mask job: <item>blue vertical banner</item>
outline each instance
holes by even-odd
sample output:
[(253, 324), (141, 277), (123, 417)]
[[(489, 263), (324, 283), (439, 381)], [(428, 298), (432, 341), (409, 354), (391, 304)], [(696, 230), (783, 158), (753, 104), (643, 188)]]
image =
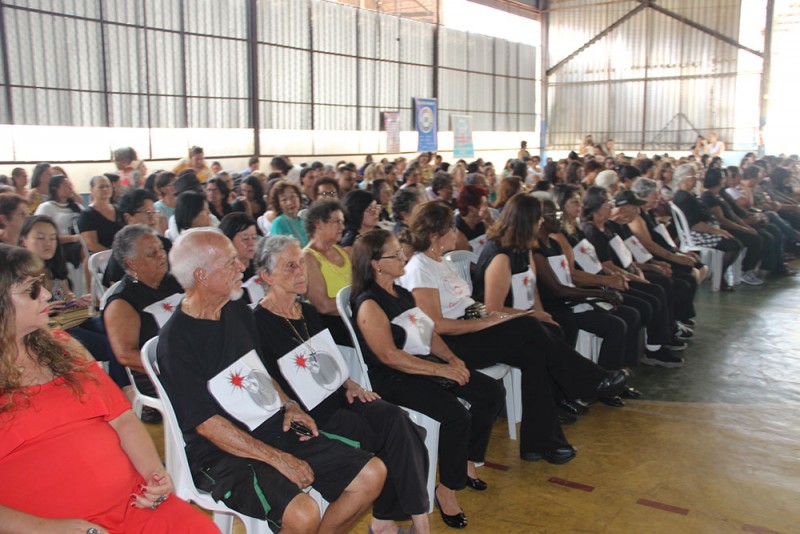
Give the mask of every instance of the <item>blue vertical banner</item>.
[(452, 128), (454, 137), (454, 152), (453, 154), (455, 158), (474, 158), (474, 147), (472, 133), (471, 121), (472, 117), (468, 115), (451, 115)]
[(438, 132), (438, 116), (437, 99), (427, 98), (414, 98), (415, 120), (415, 124), (418, 135), (418, 151), (436, 151), (438, 144), (437, 136)]

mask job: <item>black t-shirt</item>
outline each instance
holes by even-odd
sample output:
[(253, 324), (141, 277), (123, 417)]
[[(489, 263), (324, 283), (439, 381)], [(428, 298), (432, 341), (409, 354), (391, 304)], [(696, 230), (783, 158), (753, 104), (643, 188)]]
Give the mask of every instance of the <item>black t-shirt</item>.
[(725, 217), (730, 220), (734, 220), (733, 210), (726, 200), (724, 198), (709, 191), (704, 191), (701, 196), (701, 200), (705, 207), (709, 209), (716, 207), (720, 207), (722, 210)]
[(714, 219), (706, 207), (693, 195), (683, 190), (679, 190), (675, 194), (673, 201), (681, 210), (684, 214), (690, 227), (694, 226), (700, 222), (709, 222)]
[(231, 205), (226, 202), (222, 202), (222, 207), (221, 214), (210, 202), (208, 205), (210, 211), (218, 220), (222, 220), (223, 217), (233, 211)]
[(480, 222), (472, 229), (460, 215), (456, 215), (455, 220), (455, 227), (464, 234), (469, 242), (472, 240), (486, 234), (486, 228), (484, 223)]
[(163, 279), (159, 287), (154, 289), (142, 283), (138, 283), (129, 275), (124, 275), (121, 282), (107, 300), (106, 309), (114, 300), (122, 299), (132, 306), (139, 315), (141, 321), (139, 339), (140, 348), (151, 338), (158, 335), (160, 329), (156, 320), (152, 314), (142, 311), (147, 307), (154, 303), (162, 300), (177, 293), (184, 293), (183, 289), (169, 272)]
[[(529, 251), (520, 251), (501, 246), (497, 240), (488, 240), (478, 260), (473, 278), (473, 289), (472, 296), (474, 299), (482, 302), (485, 298), (485, 279), (486, 271), (493, 260), (497, 255), (502, 254), (508, 256), (511, 267), (511, 271), (510, 276), (525, 272), (529, 269)], [(513, 307), (513, 292), (509, 286), (509, 290), (504, 301), (504, 306), (509, 307)]]
[[(356, 318), (360, 307), (366, 300), (374, 300), (387, 316), (390, 322), (396, 317), (406, 311), (417, 306), (413, 297), (407, 290), (397, 285), (393, 286), (399, 297), (393, 296), (376, 284), (372, 285), (354, 299), (353, 310), (354, 325), (359, 343), (361, 347), (365, 362), (369, 368), (386, 367), (371, 350), (365, 340), (359, 328)], [(405, 346), (406, 332), (398, 325), (390, 324), (393, 340), (398, 348)]]
[(727, 201), (728, 204), (736, 215), (741, 219), (745, 219), (748, 217), (748, 213), (740, 207), (732, 197), (724, 189), (720, 191), (720, 196)]
[(92, 207), (81, 212), (78, 218), (78, 227), (80, 232), (96, 231), (98, 243), (108, 249), (112, 248), (114, 236), (124, 226), (119, 213), (115, 210), (115, 220), (110, 220)]
[(599, 230), (592, 222), (584, 221), (581, 226), (584, 237), (594, 246), (598, 259), (602, 263), (608, 261), (612, 261), (615, 257), (609, 243), (613, 236), (607, 229)]
[(677, 252), (675, 248), (666, 241), (655, 229), (657, 225), (654, 212), (647, 212), (641, 209), (640, 214), (644, 221), (647, 227), (647, 229), (652, 240), (661, 247), (673, 253)]
[(310, 414), (321, 427), (334, 411), (346, 405), (345, 388), (340, 388), (331, 394), (312, 410), (308, 410), (299, 397), (281, 373), (278, 363), (278, 359), (299, 346), (303, 340), (298, 339), (296, 333), (303, 337), (308, 336), (305, 340), (323, 331), (324, 327), (314, 307), (306, 303), (301, 303), (305, 321), (289, 319), (297, 333), (291, 329), (287, 323), (287, 319), (279, 316), (261, 306), (257, 307), (254, 312), (256, 327), (259, 334), (262, 351), (262, 360), (271, 376), (277, 381), (286, 394), (301, 404), (304, 410)]
[[(216, 446), (196, 432), (196, 427), (216, 415), (221, 416), (251, 436), (266, 442), (282, 432), (283, 415), (278, 412), (252, 430), (227, 411), (209, 390), (210, 381), (251, 351), (255, 351), (259, 359), (263, 361), (252, 312), (248, 306), (240, 301), (230, 301), (222, 308), (219, 320), (196, 319), (186, 314), (179, 308), (161, 330), (157, 352), (162, 382), (172, 404), (187, 445), (186, 451), (191, 463), (201, 462), (205, 455), (218, 450)], [(242, 381), (242, 377), (231, 375), (231, 391), (242, 386), (234, 380)]]
[[(113, 254), (112, 254), (103, 276), (103, 284), (105, 287), (109, 287), (121, 279), (125, 276), (125, 271), (122, 265), (118, 262)], [(162, 244), (166, 253), (169, 253), (173, 243), (168, 239), (160, 235), (157, 235)]]
[[(543, 306), (547, 310), (567, 307), (563, 299), (555, 294), (553, 288), (543, 283), (542, 277), (537, 277), (537, 286)], [(532, 251), (536, 255), (540, 255), (546, 258), (562, 255), (563, 251), (558, 242), (548, 237), (548, 238), (538, 240), (539, 246)]]

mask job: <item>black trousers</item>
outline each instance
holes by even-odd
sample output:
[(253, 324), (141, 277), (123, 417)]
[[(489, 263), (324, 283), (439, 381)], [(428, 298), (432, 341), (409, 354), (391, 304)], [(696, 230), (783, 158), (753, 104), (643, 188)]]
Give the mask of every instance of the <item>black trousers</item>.
[[(402, 373), (386, 367), (372, 367), (369, 372), (372, 387), (385, 400), (420, 412), (440, 422), (439, 450), (438, 448), (440, 482), (449, 489), (458, 490), (466, 487), (467, 461), (483, 461), (487, 449), (493, 423), (503, 406), (505, 394), (503, 386), (491, 378), (479, 373), (472, 373), (469, 382), (463, 386), (456, 386), (449, 390), (422, 376)], [(459, 400), (460, 396), (472, 405), (468, 411)]]
[[(601, 338), (602, 342), (597, 364), (607, 370), (617, 370), (629, 364), (628, 351), (637, 354), (640, 324), (638, 312), (632, 308), (620, 305), (620, 309), (610, 311), (592, 310), (576, 313), (569, 307), (564, 306), (547, 310), (561, 326), (565, 331), (572, 330), (584, 330)], [(638, 361), (638, 356), (634, 361)]]
[(765, 254), (762, 255), (762, 268), (774, 274), (783, 272), (785, 270), (783, 257), (784, 251), (784, 238), (782, 233), (778, 227), (772, 224), (762, 223), (755, 226), (755, 228), (764, 241)]
[(520, 317), (478, 332), (459, 335), (446, 335), (442, 337), (455, 354), (462, 358), (470, 369), (481, 369), (501, 362), (522, 369), (522, 402), (523, 410), (520, 434), (520, 452), (543, 452), (566, 445), (567, 441), (558, 422), (551, 381), (569, 398), (586, 398), (592, 395), (596, 387), (605, 376), (603, 369), (580, 355), (568, 344), (533, 317)]
[[(663, 288), (656, 284), (633, 281), (629, 283), (629, 289), (623, 292), (624, 303), (637, 309), (642, 317), (642, 321), (647, 331), (647, 343), (656, 345), (669, 344), (672, 340), (672, 320), (666, 295)], [(645, 322), (646, 317), (649, 321)]]
[(693, 295), (691, 284), (676, 276), (669, 277), (658, 273), (647, 271), (645, 274), (646, 279), (655, 284), (659, 285), (664, 291), (668, 304), (670, 316), (670, 332), (672, 332), (673, 320), (687, 320), (695, 315), (693, 304)]
[(762, 259), (764, 252), (764, 240), (758, 233), (754, 234), (739, 230), (733, 230), (729, 232), (748, 249), (743, 259), (742, 266), (742, 270), (745, 272), (753, 270)]
[(378, 456), (387, 467), (387, 477), (383, 490), (373, 504), (373, 516), (378, 519), (391, 520), (407, 520), (411, 515), (426, 514), (430, 506), (427, 490), (428, 457), (424, 442), (425, 430), (412, 422), (404, 411), (396, 405), (383, 400), (364, 403), (357, 400), (345, 408), (334, 411), (326, 420), (316, 421), (322, 430), (346, 437), (359, 442), (360, 448)]

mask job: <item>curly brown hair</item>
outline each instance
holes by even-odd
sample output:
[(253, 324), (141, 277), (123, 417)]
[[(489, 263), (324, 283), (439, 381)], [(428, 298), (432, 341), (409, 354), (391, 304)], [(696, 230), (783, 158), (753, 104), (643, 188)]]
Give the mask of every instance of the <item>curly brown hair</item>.
[(416, 252), (427, 250), (431, 245), (431, 236), (440, 236), (445, 234), (451, 230), (454, 218), (453, 212), (450, 208), (439, 202), (433, 201), (427, 201), (416, 206), (412, 212), (409, 221), (410, 241), (409, 243)]
[(283, 180), (281, 180), (271, 188), (269, 196), (269, 203), (271, 208), (278, 214), (282, 214), (283, 212), (280, 206), (279, 198), (286, 190), (290, 189), (296, 193), (298, 198), (298, 203), (302, 197), (302, 192), (298, 186), (290, 182)]
[[(27, 407), (27, 394), (21, 383), (22, 373), (16, 365), (18, 354), (16, 339), (16, 312), (12, 297), (12, 287), (30, 277), (40, 276), (43, 271), (43, 265), (40, 259), (26, 249), (2, 244), (0, 250), (0, 414)], [(80, 377), (90, 375), (82, 358), (76, 355), (77, 350), (65, 341), (57, 340), (48, 329), (39, 329), (28, 334), (22, 340), (29, 354), (34, 355), (38, 364), (49, 369), (55, 377), (63, 377), (66, 385), (77, 395), (81, 395)]]

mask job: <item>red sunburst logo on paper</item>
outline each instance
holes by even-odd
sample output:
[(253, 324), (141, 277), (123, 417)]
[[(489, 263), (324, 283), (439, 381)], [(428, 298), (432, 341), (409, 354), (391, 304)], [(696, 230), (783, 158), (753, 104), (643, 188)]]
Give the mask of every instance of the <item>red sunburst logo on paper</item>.
[(485, 241), (486, 240), (482, 239), (478, 241), (481, 246), (485, 245)]
[(171, 304), (167, 303), (163, 303), (162, 306), (165, 311), (171, 312), (175, 309), (174, 308)]
[(639, 244), (637, 240), (636, 239), (632, 239), (632, 243), (635, 245), (638, 245)]
[(529, 284), (530, 280), (526, 275), (523, 280), (523, 285), (527, 286)]
[(305, 354), (298, 354), (295, 358), (295, 365), (298, 367), (306, 369), (308, 368), (308, 360), (305, 356)]
[(566, 268), (567, 267), (567, 263), (566, 260), (562, 260), (561, 263), (562, 268)]
[(579, 249), (581, 253), (586, 254), (587, 254), (587, 250), (586, 248), (582, 246), (583, 247), (579, 247), (581, 248)]
[(417, 319), (415, 315), (411, 314), (409, 316), (409, 320), (412, 324), (416, 325), (417, 323)]
[(232, 386), (237, 388), (244, 389), (243, 383), (244, 385), (244, 377), (237, 372), (232, 372), (229, 376), (229, 381)]

